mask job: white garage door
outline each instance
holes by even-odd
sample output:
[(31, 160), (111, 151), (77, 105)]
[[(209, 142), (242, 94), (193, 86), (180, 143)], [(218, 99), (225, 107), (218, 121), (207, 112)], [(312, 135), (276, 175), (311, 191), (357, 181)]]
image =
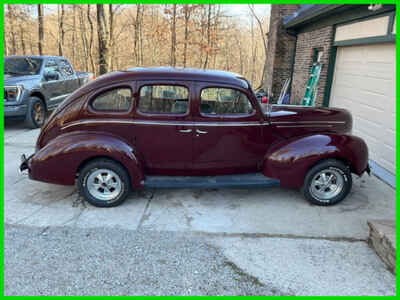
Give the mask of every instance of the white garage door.
[(395, 44), (379, 44), (373, 45), (338, 47), (330, 103), (331, 107), (341, 107), (350, 110), (353, 116), (353, 134), (362, 137), (368, 145), (373, 171), (380, 176), (379, 172), (385, 172), (393, 178), (387, 180), (394, 182), (395, 166), (395, 72)]

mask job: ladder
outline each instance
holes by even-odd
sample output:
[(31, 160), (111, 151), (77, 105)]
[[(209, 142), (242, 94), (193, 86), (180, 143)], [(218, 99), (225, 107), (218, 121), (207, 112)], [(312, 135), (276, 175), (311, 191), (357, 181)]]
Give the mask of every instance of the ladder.
[(319, 79), (322, 67), (323, 64), (317, 62), (315, 63), (314, 63), (312, 68), (310, 77), (307, 83), (306, 89), (304, 97), (302, 101), (302, 105), (305, 106), (315, 106), (315, 100), (317, 96)]

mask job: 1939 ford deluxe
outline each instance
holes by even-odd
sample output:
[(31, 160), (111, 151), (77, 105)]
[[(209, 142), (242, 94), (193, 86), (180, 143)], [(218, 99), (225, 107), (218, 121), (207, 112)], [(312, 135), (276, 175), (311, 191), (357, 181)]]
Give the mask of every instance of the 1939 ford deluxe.
[(163, 68), (136, 68), (102, 76), (77, 90), (62, 103), (43, 126), (37, 141), (35, 153), (27, 158), (23, 154), (20, 171), (28, 170), (31, 179), (57, 184), (70, 185), (77, 183), (81, 193), (87, 201), (96, 206), (107, 207), (119, 205), (124, 201), (132, 188), (179, 186), (209, 187), (239, 185), (249, 186), (279, 184), (283, 187), (300, 188), (306, 199), (317, 205), (332, 205), (345, 198), (352, 186), (351, 172), (361, 176), (366, 170), (369, 174), (367, 146), (362, 139), (351, 135), (352, 118), (348, 111), (335, 108), (311, 108), (296, 106), (262, 105), (258, 103), (249, 83), (240, 75), (228, 72), (206, 70)]

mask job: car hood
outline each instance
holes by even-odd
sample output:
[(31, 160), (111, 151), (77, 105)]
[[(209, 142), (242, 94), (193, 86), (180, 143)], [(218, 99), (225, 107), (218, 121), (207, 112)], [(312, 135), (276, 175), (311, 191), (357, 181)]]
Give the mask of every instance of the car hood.
[(17, 76), (6, 74), (4, 76), (4, 86), (14, 85), (23, 84), (24, 82), (31, 81), (35, 81), (40, 79), (40, 75), (33, 75), (21, 76)]

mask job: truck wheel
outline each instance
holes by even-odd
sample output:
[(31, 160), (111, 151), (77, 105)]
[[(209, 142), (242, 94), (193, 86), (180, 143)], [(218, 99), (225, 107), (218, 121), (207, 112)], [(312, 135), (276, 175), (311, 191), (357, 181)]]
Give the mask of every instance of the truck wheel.
[(33, 129), (42, 127), (45, 122), (47, 113), (43, 101), (39, 98), (35, 97), (31, 97), (28, 103), (28, 107), (25, 119), (25, 123), (28, 127)]
[(110, 207), (117, 206), (124, 202), (130, 191), (130, 181), (129, 176), (125, 169), (120, 164), (108, 159), (96, 159), (85, 165), (80, 171), (78, 179), (78, 187), (81, 193), (88, 202), (97, 207)]
[(325, 206), (336, 204), (344, 199), (350, 191), (352, 186), (352, 177), (349, 168), (343, 163), (337, 160), (330, 159), (320, 162), (309, 170), (306, 176), (302, 190), (303, 194), (307, 200), (316, 205)]

